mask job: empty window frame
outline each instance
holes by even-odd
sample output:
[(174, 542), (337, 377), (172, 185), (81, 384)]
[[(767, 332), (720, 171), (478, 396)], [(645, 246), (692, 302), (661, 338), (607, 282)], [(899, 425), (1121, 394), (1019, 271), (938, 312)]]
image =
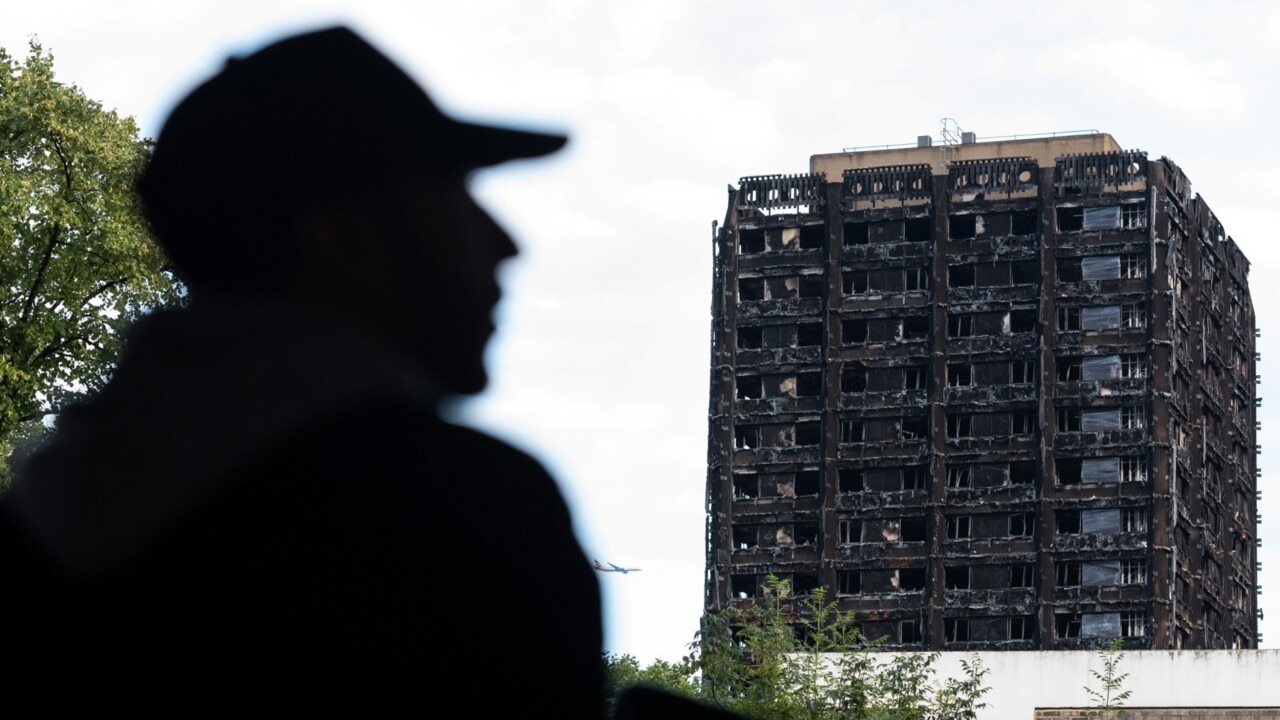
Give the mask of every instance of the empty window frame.
[(1146, 227), (1146, 203), (1128, 203), (1120, 206), (1120, 227), (1123, 229), (1141, 229)]
[(1007, 636), (1009, 640), (1034, 640), (1035, 620), (1034, 616), (1014, 616), (1008, 618), (1008, 632)]
[(843, 245), (848, 246), (867, 245), (869, 241), (868, 223), (864, 222), (847, 222), (843, 224)]
[(972, 487), (972, 471), (970, 465), (960, 465), (947, 467), (947, 487), (954, 489), (962, 489)]
[(1083, 208), (1077, 207), (1057, 207), (1056, 214), (1057, 228), (1058, 232), (1073, 232), (1081, 230), (1083, 226)]
[(852, 393), (865, 392), (867, 389), (867, 370), (861, 367), (847, 367), (842, 370), (841, 379), (841, 391), (845, 393)]
[(1123, 508), (1120, 514), (1120, 529), (1124, 532), (1146, 532), (1146, 512), (1144, 508)]
[(1055, 634), (1058, 639), (1072, 639), (1081, 637), (1081, 631), (1082, 621), (1080, 613), (1058, 613), (1054, 615), (1055, 625)]
[(1028, 486), (1036, 481), (1036, 463), (1032, 460), (1019, 460), (1009, 463), (1009, 483), (1012, 486)]
[(1078, 257), (1060, 257), (1056, 259), (1057, 278), (1059, 282), (1079, 282), (1083, 280), (1083, 269), (1082, 258)]
[(1010, 567), (1010, 577), (1009, 588), (1030, 588), (1035, 586), (1035, 580), (1034, 565), (1030, 564), (1017, 564)]
[(1057, 587), (1061, 588), (1080, 587), (1082, 578), (1081, 567), (1081, 562), (1069, 561), (1060, 561), (1055, 563), (1055, 578)]
[(1121, 561), (1119, 582), (1123, 585), (1143, 585), (1147, 583), (1146, 564), (1144, 559), (1127, 559)]
[(804, 225), (799, 228), (799, 249), (803, 250), (820, 249), (825, 245), (826, 233), (825, 225), (819, 224), (813, 224), (809, 225)]
[(849, 319), (841, 321), (842, 337), (842, 342), (847, 345), (854, 344), (862, 344), (867, 342), (868, 338), (868, 321), (864, 319)]
[(1069, 485), (1080, 484), (1082, 481), (1082, 458), (1055, 458), (1055, 473), (1057, 485)]
[(796, 542), (802, 546), (815, 546), (820, 545), (821, 541), (820, 526), (818, 522), (796, 522), (794, 527)]
[(1081, 532), (1081, 512), (1078, 510), (1058, 510), (1054, 511), (1056, 530), (1058, 534), (1077, 534)]
[(876, 318), (868, 321), (868, 342), (889, 342), (902, 340), (902, 318), (894, 317), (892, 318)]
[(947, 381), (948, 387), (968, 387), (974, 385), (974, 368), (972, 363), (954, 363), (947, 365)]
[(972, 584), (972, 568), (968, 566), (945, 567), (945, 588), (949, 590), (970, 589)]
[(819, 274), (806, 274), (799, 277), (799, 281), (798, 294), (800, 298), (823, 298), (826, 294), (826, 281), (825, 277)]
[(948, 336), (953, 338), (964, 337), (968, 337), (974, 335), (974, 316), (965, 314), (948, 315)]
[(1140, 429), (1145, 427), (1145, 408), (1141, 406), (1131, 405), (1126, 405), (1119, 408), (1119, 425), (1121, 429)]
[(1039, 228), (1039, 220), (1037, 210), (1017, 210), (1011, 213), (1011, 233), (1015, 235), (1033, 235), (1038, 234)]
[(901, 490), (920, 490), (927, 489), (928, 471), (925, 466), (908, 466), (901, 469)]
[(1119, 478), (1121, 482), (1146, 482), (1146, 463), (1144, 457), (1136, 456), (1127, 456), (1119, 459)]
[(1139, 255), (1124, 255), (1120, 257), (1119, 268), (1119, 277), (1126, 279), (1135, 279), (1147, 277), (1147, 261), (1146, 257)]
[(920, 644), (923, 640), (923, 628), (921, 618), (911, 619), (899, 621), (899, 643), (904, 644)]
[(838, 528), (839, 532), (839, 541), (841, 545), (856, 544), (863, 542), (863, 524), (861, 520), (857, 519), (844, 518), (839, 520)]
[(1119, 377), (1125, 379), (1138, 379), (1146, 377), (1147, 373), (1147, 362), (1146, 357), (1140, 354), (1124, 354), (1120, 356), (1119, 369)]
[(1082, 430), (1082, 415), (1081, 408), (1077, 407), (1058, 407), (1056, 415), (1057, 417), (1057, 430), (1060, 432), (1077, 432)]
[(926, 389), (926, 375), (924, 369), (919, 367), (907, 367), (903, 369), (903, 390), (909, 390)]
[(948, 237), (953, 240), (970, 239), (975, 237), (977, 233), (977, 222), (978, 216), (971, 214), (966, 214), (962, 215), (949, 215), (949, 232)]
[(837, 593), (843, 595), (860, 595), (862, 592), (862, 572), (854, 570), (837, 572)]
[(752, 473), (734, 473), (733, 478), (733, 500), (752, 500), (760, 497), (759, 476)]
[(904, 275), (903, 288), (907, 291), (918, 291), (927, 290), (929, 286), (929, 273), (927, 268), (923, 267), (914, 267), (904, 269)]
[(1146, 634), (1146, 615), (1145, 611), (1126, 611), (1120, 613), (1120, 637), (1144, 637)]
[(929, 318), (924, 316), (905, 316), (902, 319), (901, 339), (906, 340), (917, 340), (927, 338), (930, 330), (929, 323)]
[(736, 398), (740, 400), (755, 400), (763, 397), (763, 389), (761, 376), (738, 376), (735, 382), (736, 394)]
[(946, 641), (950, 643), (959, 642), (967, 642), (969, 639), (969, 620), (966, 618), (944, 618), (944, 625)]
[(1022, 309), (1024, 310), (1013, 310), (1008, 313), (1007, 329), (1005, 334), (1013, 334), (1034, 332), (1036, 328), (1036, 310)]
[(947, 516), (947, 538), (951, 540), (959, 540), (972, 538), (972, 517), (965, 515), (959, 516)]
[(759, 527), (755, 525), (733, 525), (732, 530), (732, 537), (733, 549), (738, 550), (747, 550), (759, 546)]
[(794, 445), (799, 446), (809, 446), (821, 444), (821, 425), (820, 421), (806, 421), (794, 423)]
[(823, 341), (823, 329), (821, 323), (813, 322), (801, 323), (796, 325), (796, 347), (822, 346)]
[(858, 295), (867, 293), (869, 289), (869, 273), (865, 270), (845, 270), (842, 274), (842, 291), (845, 296)]
[(737, 331), (737, 347), (741, 350), (761, 349), (762, 345), (762, 340), (763, 328), (759, 327), (739, 327)]
[(862, 492), (865, 488), (865, 474), (863, 469), (859, 468), (840, 468), (838, 471), (838, 480), (839, 492), (844, 493)]
[(748, 302), (761, 301), (765, 299), (765, 286), (763, 278), (740, 278), (738, 281), (738, 302)]
[(919, 592), (926, 589), (926, 572), (925, 568), (903, 568), (896, 571), (896, 577), (891, 577), (890, 581), (898, 592)]
[(739, 254), (754, 254), (761, 253), (765, 251), (764, 229), (740, 229), (738, 234), (739, 240)]
[(1076, 331), (1081, 330), (1081, 307), (1066, 307), (1058, 306), (1057, 331)]
[(820, 495), (821, 491), (821, 471), (814, 469), (810, 470), (801, 470), (796, 472), (794, 476), (795, 480), (794, 490), (796, 497), (807, 497)]
[(916, 218), (906, 218), (904, 225), (904, 236), (905, 242), (911, 243), (922, 242), (929, 242), (932, 238), (932, 227), (931, 218), (927, 217), (920, 217)]
[(757, 426), (736, 426), (734, 444), (735, 449), (744, 450), (760, 448), (760, 428)]
[(730, 595), (735, 598), (740, 599), (748, 599), (757, 597), (759, 590), (759, 583), (758, 579), (755, 575), (739, 574), (732, 574), (730, 580)]
[(1010, 384), (1033, 384), (1036, 382), (1035, 371), (1036, 366), (1035, 361), (1029, 360), (1014, 360), (1010, 365)]
[(904, 440), (915, 440), (928, 438), (928, 420), (927, 416), (908, 416), (902, 418), (899, 427), (899, 439)]
[(968, 414), (949, 414), (947, 417), (947, 437), (953, 439), (973, 437), (973, 416)]
[(845, 443), (858, 443), (863, 442), (865, 434), (865, 425), (861, 420), (840, 420), (840, 442)]
[(822, 376), (820, 372), (804, 372), (793, 375), (783, 375), (778, 382), (778, 396), (789, 397), (814, 397), (822, 394)]
[(1055, 360), (1058, 381), (1063, 382), (1081, 381), (1082, 367), (1082, 363), (1083, 359), (1079, 357), (1070, 357), (1058, 356)]
[(924, 542), (926, 539), (926, 519), (923, 517), (908, 517), (901, 519), (900, 523), (901, 533), (900, 542)]
[(948, 281), (951, 288), (977, 287), (977, 278), (975, 265), (965, 264), (963, 265), (950, 265), (948, 268)]
[(1127, 303), (1120, 306), (1120, 327), (1127, 329), (1133, 329), (1144, 328), (1146, 325), (1145, 318), (1146, 320), (1145, 306), (1141, 303)]
[(1011, 537), (1029, 537), (1034, 535), (1035, 525), (1035, 514), (1032, 512), (1016, 512), (1010, 514), (1008, 520), (1008, 535)]

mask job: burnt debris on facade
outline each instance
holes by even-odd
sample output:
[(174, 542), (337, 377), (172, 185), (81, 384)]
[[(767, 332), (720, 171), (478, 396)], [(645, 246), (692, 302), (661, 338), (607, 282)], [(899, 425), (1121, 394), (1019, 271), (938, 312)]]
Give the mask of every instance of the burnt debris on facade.
[(770, 574), (789, 580), (799, 594), (823, 586), (842, 609), (856, 611), (864, 634), (893, 649), (1042, 649), (1098, 647), (1119, 636), (1128, 648), (1257, 648), (1255, 316), (1247, 285), (1249, 263), (1177, 164), (1120, 148), (1107, 134), (814, 155), (809, 174), (745, 177), (730, 193), (724, 225), (716, 232), (709, 444), (707, 610), (757, 598)]

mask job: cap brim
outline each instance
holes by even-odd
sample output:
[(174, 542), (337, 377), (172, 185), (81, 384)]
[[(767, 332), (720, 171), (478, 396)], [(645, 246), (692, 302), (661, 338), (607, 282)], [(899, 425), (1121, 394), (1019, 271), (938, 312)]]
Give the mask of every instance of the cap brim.
[(473, 168), (486, 167), (513, 160), (536, 158), (553, 153), (565, 146), (568, 138), (563, 135), (535, 132), (455, 121), (454, 128), (449, 134), (454, 156)]

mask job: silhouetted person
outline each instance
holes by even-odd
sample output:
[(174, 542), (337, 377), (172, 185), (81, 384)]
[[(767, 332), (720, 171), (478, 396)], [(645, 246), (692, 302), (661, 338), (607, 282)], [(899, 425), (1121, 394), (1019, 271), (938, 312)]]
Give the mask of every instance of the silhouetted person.
[(500, 293), (494, 269), (517, 251), (511, 239), (469, 195), (465, 180), (478, 167), (554, 152), (564, 137), (462, 123), (444, 115), (409, 77), (356, 34), (339, 27), (286, 39), (228, 65), (182, 100), (165, 124), (138, 187), (154, 230), (190, 291), (187, 308), (153, 313), (131, 331), (114, 378), (97, 397), (60, 415), (54, 440), (31, 460), (0, 505), (0, 555), (4, 561), (0, 652), (22, 667), (4, 678), (5, 698), (41, 701), (40, 709), (124, 707), (136, 714), (403, 713), (591, 717), (600, 714), (602, 683), (600, 607), (596, 582), (572, 535), (568, 512), (552, 480), (533, 459), (489, 436), (441, 421), (435, 409), (441, 397), (477, 393), (487, 384), (482, 358)]

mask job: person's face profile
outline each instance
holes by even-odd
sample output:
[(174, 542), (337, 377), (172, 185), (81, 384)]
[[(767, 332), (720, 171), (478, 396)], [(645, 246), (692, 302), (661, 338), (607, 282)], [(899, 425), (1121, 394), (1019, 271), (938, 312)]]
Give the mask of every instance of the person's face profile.
[(468, 394), (480, 391), (488, 381), (483, 361), (484, 349), (495, 328), (492, 313), (501, 296), (496, 271), (502, 261), (517, 254), (516, 246), (504, 229), (474, 200), (467, 187), (466, 176), (458, 172), (438, 177), (413, 176), (396, 191), (395, 208), (387, 227), (396, 289), (402, 311), (398, 313), (401, 340), (428, 362), (451, 391)]

